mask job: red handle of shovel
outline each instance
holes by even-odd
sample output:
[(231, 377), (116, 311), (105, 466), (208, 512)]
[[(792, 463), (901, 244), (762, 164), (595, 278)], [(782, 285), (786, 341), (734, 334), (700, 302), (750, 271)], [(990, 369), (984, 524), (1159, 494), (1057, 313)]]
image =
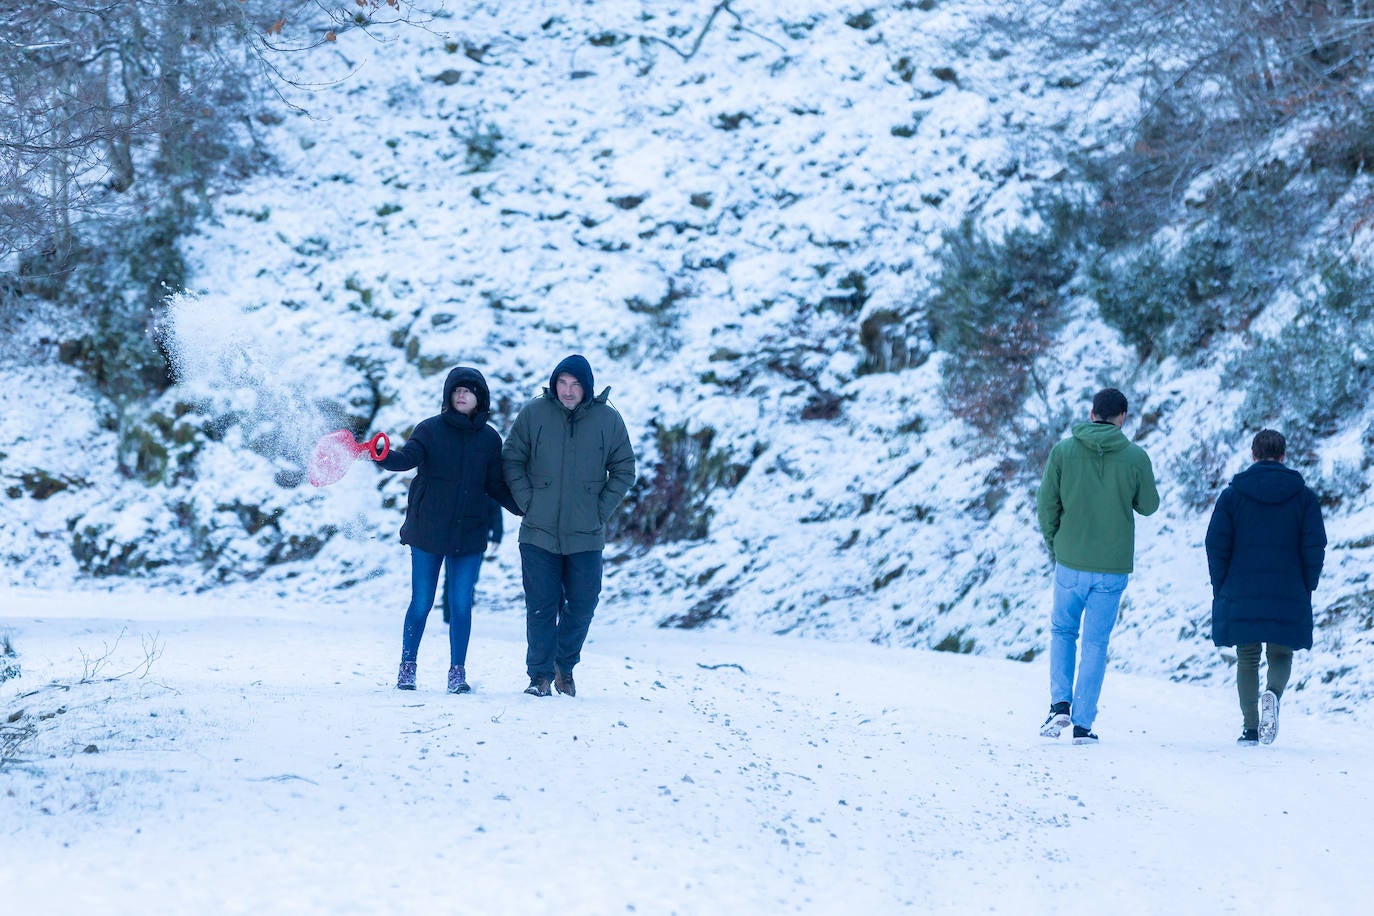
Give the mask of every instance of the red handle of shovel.
[(384, 432), (378, 432), (359, 448), (368, 450), (370, 458), (375, 462), (379, 462), (386, 458), (390, 450), (390, 439)]
[(374, 461), (382, 461), (390, 452), (390, 439), (385, 433), (380, 432), (364, 443), (358, 443), (348, 431), (341, 429), (322, 436), (315, 444), (307, 468), (311, 484), (318, 487), (335, 483), (344, 476), (352, 462), (365, 453)]

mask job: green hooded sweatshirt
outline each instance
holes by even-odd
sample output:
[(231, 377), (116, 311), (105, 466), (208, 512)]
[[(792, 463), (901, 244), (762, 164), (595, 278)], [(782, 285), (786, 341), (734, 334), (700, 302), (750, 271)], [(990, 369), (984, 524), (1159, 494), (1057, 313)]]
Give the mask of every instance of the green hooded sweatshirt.
[(1134, 512), (1146, 517), (1158, 509), (1159, 500), (1150, 460), (1144, 450), (1129, 441), (1117, 426), (1103, 422), (1084, 422), (1073, 425), (1070, 437), (1057, 443), (1050, 453), (1037, 497), (1037, 511), (1040, 530), (1055, 562), (1079, 571), (1124, 574), (1133, 572)]

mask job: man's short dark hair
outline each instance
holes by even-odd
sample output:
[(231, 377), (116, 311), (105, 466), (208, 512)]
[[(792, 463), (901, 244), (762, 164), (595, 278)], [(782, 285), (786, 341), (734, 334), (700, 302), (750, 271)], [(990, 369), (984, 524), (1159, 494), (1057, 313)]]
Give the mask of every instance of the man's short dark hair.
[(1099, 420), (1111, 420), (1127, 412), (1128, 404), (1125, 395), (1120, 391), (1114, 388), (1104, 388), (1093, 397), (1092, 412)]
[(1252, 440), (1252, 456), (1255, 461), (1273, 460), (1280, 461), (1286, 457), (1286, 441), (1284, 436), (1278, 431), (1266, 428), (1258, 432)]

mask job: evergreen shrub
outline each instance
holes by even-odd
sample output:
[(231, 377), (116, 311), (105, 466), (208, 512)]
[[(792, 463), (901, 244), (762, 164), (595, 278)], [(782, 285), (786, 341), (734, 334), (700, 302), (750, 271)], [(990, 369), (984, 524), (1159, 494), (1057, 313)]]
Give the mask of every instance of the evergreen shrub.
[(0, 683), (22, 676), (22, 669), (18, 659), (18, 654), (11, 641), (10, 637), (6, 635), (0, 635)]
[(625, 502), (608, 521), (606, 535), (609, 541), (625, 541), (641, 546), (685, 540), (700, 540), (708, 535), (712, 511), (708, 505), (710, 496), (718, 487), (733, 490), (749, 470), (748, 465), (731, 462), (729, 450), (715, 447), (716, 431), (708, 426), (692, 434), (685, 425), (664, 426), (654, 420), (657, 454), (647, 473), (640, 473)]
[(1176, 251), (1151, 242), (1128, 252), (1100, 257), (1088, 266), (1089, 292), (1098, 303), (1102, 319), (1122, 334), (1123, 339), (1137, 350), (1141, 357), (1190, 357), (1205, 348), (1219, 332), (1238, 330), (1252, 317), (1262, 301), (1260, 279), (1252, 273), (1250, 245), (1235, 230), (1210, 224), (1191, 234)]
[(473, 122), (468, 125), (468, 131), (459, 137), (466, 148), (465, 157), (466, 171), (471, 172), (483, 172), (488, 170), (499, 155), (501, 142), (505, 137), (498, 126), (490, 122), (483, 124)]
[(187, 270), (179, 248), (179, 239), (190, 225), (169, 208), (139, 219), (110, 234), (106, 243), (93, 242), (74, 249), (53, 276), (62, 278), (64, 306), (76, 317), (74, 336), (64, 341), (60, 353), (62, 360), (79, 366), (90, 375), (97, 389), (120, 408), (152, 399), (167, 389), (172, 381), (170, 366), (154, 331), (169, 296), (183, 289)]
[(1226, 372), (1246, 394), (1239, 419), (1246, 429), (1279, 428), (1289, 438), (1290, 452), (1306, 448), (1316, 439), (1336, 433), (1341, 419), (1362, 412), (1368, 404), (1370, 385), (1374, 378), (1374, 271), (1365, 266), (1332, 258), (1314, 269), (1319, 278), (1315, 294), (1299, 305), (1298, 314), (1275, 336), (1259, 341), (1251, 350), (1231, 360)]
[(1227, 440), (1217, 439), (1200, 443), (1195, 449), (1179, 456), (1170, 463), (1167, 478), (1173, 482), (1175, 490), (1171, 497), (1180, 499), (1184, 505), (1195, 511), (1202, 511), (1211, 507), (1229, 479), (1226, 469), (1234, 450)]
[(1016, 227), (998, 239), (991, 238), (969, 219), (945, 235), (939, 257), (940, 272), (927, 308), (935, 347), (950, 357), (942, 364), (943, 394), (950, 409), (981, 430), (992, 431), (1017, 416), (1025, 399), (1035, 385), (1034, 363), (1047, 349), (1061, 321), (1064, 301), (1063, 288), (1077, 271), (1081, 238), (1075, 206), (1066, 200), (1046, 198), (1036, 202), (1043, 226), (1039, 231)]
[(914, 315), (907, 310), (877, 309), (862, 320), (860, 327), (859, 341), (864, 351), (864, 359), (858, 369), (858, 374), (897, 372), (924, 364), (930, 355), (929, 336), (923, 315)]

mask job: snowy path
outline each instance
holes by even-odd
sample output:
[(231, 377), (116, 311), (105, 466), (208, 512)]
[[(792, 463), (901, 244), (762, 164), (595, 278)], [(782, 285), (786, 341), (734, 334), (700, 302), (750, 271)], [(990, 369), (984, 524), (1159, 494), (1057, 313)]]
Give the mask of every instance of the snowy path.
[[(12, 912), (156, 912), (520, 912), (524, 913), (893, 912), (1132, 912), (1357, 911), (1374, 889), (1365, 825), (1374, 819), (1374, 740), (1358, 725), (1289, 713), (1272, 748), (1237, 749), (1232, 694), (1110, 674), (1096, 748), (1038, 739), (1045, 678), (1043, 663), (1025, 665), (943, 654), (738, 636), (594, 627), (574, 699), (525, 697), (519, 615), (480, 613), (470, 661), (477, 693), (457, 698), (442, 693), (444, 629), (436, 614), (421, 654), (421, 689), (412, 695), (390, 689), (399, 621), (390, 613), (269, 605), (250, 618), (242, 605), (201, 598), (5, 593), (0, 627), (18, 648), (26, 676), (0, 687), (0, 711), (22, 710), (42, 728), (23, 755), (32, 762), (0, 773), (0, 889)], [(123, 673), (144, 658), (140, 635), (155, 633), (164, 651), (148, 673), (56, 691), (42, 684), (73, 681), (125, 629), (103, 675)]]

